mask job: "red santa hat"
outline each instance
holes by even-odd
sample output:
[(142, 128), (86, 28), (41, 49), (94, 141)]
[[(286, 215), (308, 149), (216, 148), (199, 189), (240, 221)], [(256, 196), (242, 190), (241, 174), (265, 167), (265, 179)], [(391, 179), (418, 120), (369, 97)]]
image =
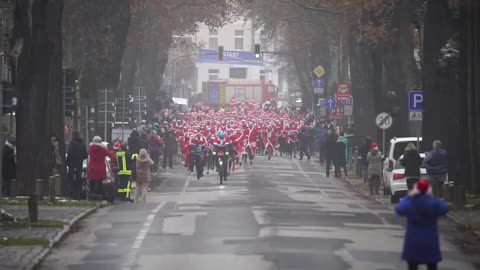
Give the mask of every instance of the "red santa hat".
[(432, 194), (432, 189), (429, 181), (425, 179), (420, 179), (422, 180), (417, 181), (413, 189), (410, 193), (410, 196), (427, 195), (431, 196)]
[(369, 151), (371, 151), (375, 148), (379, 149), (378, 148), (378, 144), (376, 142), (372, 142), (370, 147)]
[(115, 142), (113, 147), (115, 151), (116, 150), (120, 150), (121, 146), (121, 143), (117, 141), (118, 142)]

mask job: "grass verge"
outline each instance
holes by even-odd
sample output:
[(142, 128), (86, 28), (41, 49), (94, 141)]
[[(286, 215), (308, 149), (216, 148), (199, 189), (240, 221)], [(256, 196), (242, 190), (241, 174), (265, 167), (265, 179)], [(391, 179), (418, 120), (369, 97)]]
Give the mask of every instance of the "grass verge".
[(10, 222), (0, 223), (0, 228), (20, 229), (23, 228), (31, 228), (35, 227), (40, 228), (63, 228), (67, 223), (61, 220), (37, 220), (39, 221), (33, 223), (31, 222), (27, 219), (20, 219), (22, 220), (18, 220), (15, 222)]
[[(56, 203), (52, 204), (46, 199), (41, 200), (37, 203), (41, 206), (51, 206), (72, 207), (94, 207), (96, 206), (96, 202), (92, 201), (84, 201), (72, 200), (61, 198), (57, 198)], [(0, 201), (0, 205), (27, 205), (27, 202), (28, 198), (26, 197), (10, 197), (6, 198), (2, 198)]]
[(50, 243), (47, 239), (43, 238), (26, 238), (22, 237), (14, 238), (10, 238), (2, 237), (4, 238), (0, 238), (0, 246), (46, 246)]

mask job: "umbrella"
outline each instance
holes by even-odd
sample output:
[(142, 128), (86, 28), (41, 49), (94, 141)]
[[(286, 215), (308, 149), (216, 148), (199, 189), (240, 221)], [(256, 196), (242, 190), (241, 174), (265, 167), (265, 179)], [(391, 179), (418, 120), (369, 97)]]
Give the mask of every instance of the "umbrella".
[(255, 106), (259, 105), (258, 104), (255, 100), (252, 100), (250, 103), (250, 105)]
[(232, 98), (230, 102), (230, 105), (235, 106), (239, 103), (237, 101), (236, 98)]

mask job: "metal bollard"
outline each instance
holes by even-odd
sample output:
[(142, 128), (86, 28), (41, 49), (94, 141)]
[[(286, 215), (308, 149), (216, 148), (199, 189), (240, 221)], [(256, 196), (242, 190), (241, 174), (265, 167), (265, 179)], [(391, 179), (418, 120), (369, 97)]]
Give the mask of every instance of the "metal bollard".
[(61, 176), (58, 174), (57, 174), (53, 177), (55, 177), (55, 194), (56, 196), (60, 196), (61, 194)]
[(43, 180), (41, 179), (37, 179), (36, 182), (36, 193), (38, 197), (38, 200), (42, 200), (43, 194)]
[(56, 181), (54, 176), (50, 176), (49, 179), (48, 188), (49, 186), (48, 192), (49, 198), (49, 202), (53, 204), (55, 203), (55, 181)]

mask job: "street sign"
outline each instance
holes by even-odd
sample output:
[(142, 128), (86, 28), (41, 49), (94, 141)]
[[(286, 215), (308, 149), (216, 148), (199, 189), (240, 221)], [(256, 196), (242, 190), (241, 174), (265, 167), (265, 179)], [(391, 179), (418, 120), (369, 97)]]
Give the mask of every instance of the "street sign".
[(314, 88), (314, 94), (323, 94), (324, 92), (324, 88)]
[(410, 91), (409, 94), (409, 110), (412, 111), (423, 111), (423, 92), (421, 91)]
[(314, 88), (324, 88), (324, 85), (325, 83), (324, 79), (320, 78), (315, 78), (313, 81)]
[(409, 120), (412, 121), (422, 121), (423, 119), (423, 112), (419, 111), (410, 111), (409, 114)]
[(324, 68), (320, 65), (318, 65), (313, 71), (313, 72), (316, 76), (320, 78), (321, 77), (325, 74), (325, 72)]
[(349, 116), (353, 115), (353, 106), (351, 105), (344, 105), (344, 114), (345, 116)]
[(342, 84), (337, 84), (337, 94), (336, 96), (338, 101), (350, 100), (351, 96), (350, 84), (344, 83), (340, 83)]
[(346, 105), (351, 105), (349, 106), (353, 105), (353, 97), (351, 96), (348, 98), (350, 99), (340, 100), (337, 99), (337, 103), (339, 104)]
[(335, 108), (336, 106), (336, 102), (335, 98), (331, 97), (329, 97), (325, 99), (325, 104), (326, 108), (331, 109)]
[(322, 94), (324, 93), (324, 89), (325, 81), (321, 78), (315, 78), (313, 81), (314, 93), (317, 94)]
[(378, 114), (376, 118), (376, 124), (378, 128), (383, 129), (387, 129), (391, 127), (393, 122), (391, 115), (385, 112), (381, 112), (383, 113)]

